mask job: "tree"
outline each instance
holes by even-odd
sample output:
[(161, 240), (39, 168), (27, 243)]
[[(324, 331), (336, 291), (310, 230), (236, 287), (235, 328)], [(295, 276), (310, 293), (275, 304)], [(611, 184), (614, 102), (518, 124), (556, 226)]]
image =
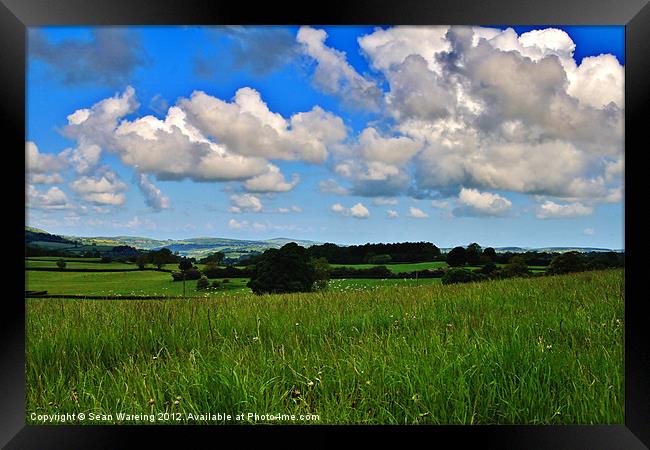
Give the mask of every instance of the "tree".
[(482, 254), (480, 245), (476, 243), (472, 243), (467, 247), (466, 252), (466, 260), (469, 265), (473, 266), (480, 265), (481, 255)]
[(144, 254), (140, 254), (136, 259), (135, 264), (140, 268), (138, 269), (143, 270), (147, 262), (147, 256)]
[(507, 265), (503, 269), (503, 275), (506, 277), (525, 276), (531, 273), (525, 260), (524, 256), (520, 255), (512, 257)]
[(464, 265), (467, 261), (466, 257), (466, 253), (467, 253), (465, 248), (459, 246), (452, 249), (447, 255), (447, 262), (449, 266), (454, 267), (459, 267)]
[(301, 292), (313, 291), (315, 283), (318, 279), (317, 271), (310, 259), (306, 249), (294, 243), (289, 243), (278, 249), (270, 249), (264, 252), (261, 259), (256, 265), (250, 280), (247, 285), (255, 294), (270, 293)]
[(550, 274), (563, 274), (582, 271), (586, 269), (585, 261), (583, 255), (575, 251), (574, 251), (561, 254), (553, 258), (550, 263), (547, 273)]
[(317, 290), (326, 289), (328, 281), (330, 277), (329, 273), (330, 269), (329, 263), (326, 258), (320, 258), (312, 258), (310, 262), (314, 268), (316, 276), (316, 280), (314, 284), (314, 289)]
[(496, 262), (496, 257), (497, 257), (495, 249), (491, 247), (488, 247), (483, 250), (482, 254), (485, 258), (489, 260), (489, 261)]
[(208, 255), (200, 260), (199, 262), (205, 264), (211, 263), (217, 265), (221, 265), (225, 257), (225, 254), (221, 252), (216, 252)]
[(61, 270), (65, 269), (66, 265), (66, 261), (63, 259), (59, 259), (56, 264), (57, 264), (57, 267)]
[(192, 263), (189, 259), (185, 258), (182, 258), (178, 266), (183, 276), (183, 296), (185, 296), (185, 284), (186, 272), (193, 267)]

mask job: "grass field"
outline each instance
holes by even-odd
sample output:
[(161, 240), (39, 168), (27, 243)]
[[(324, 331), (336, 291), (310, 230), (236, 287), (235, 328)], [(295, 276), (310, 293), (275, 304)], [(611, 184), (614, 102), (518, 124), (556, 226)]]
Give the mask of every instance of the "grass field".
[(393, 272), (395, 273), (410, 272), (428, 269), (435, 269), (448, 267), (447, 263), (443, 261), (433, 261), (435, 262), (411, 263), (378, 264), (331, 264), (330, 267), (349, 267), (357, 269), (365, 269), (383, 265)]
[[(170, 273), (154, 271), (110, 272), (91, 273), (77, 272), (58, 272), (26, 271), (26, 290), (47, 291), (51, 294), (100, 295), (118, 295), (129, 296), (148, 295), (179, 296), (183, 294), (183, 282), (173, 282)], [(244, 292), (251, 292), (246, 286), (248, 279), (242, 278), (231, 278), (229, 283), (223, 283), (221, 289), (214, 291), (196, 291), (196, 280), (186, 281), (186, 292), (187, 296), (204, 295), (219, 295), (227, 293)]]
[(39, 423), (30, 414), (80, 413), (112, 414), (95, 423), (122, 423), (115, 414), (166, 414), (154, 423), (226, 423), (203, 418), (188, 419), (186, 413), (313, 414), (319, 418), (306, 423), (381, 424), (620, 424), (624, 422), (623, 344), (624, 294), (623, 270), (612, 270), (561, 276), (506, 280), (446, 286), (388, 287), (356, 291), (264, 296), (248, 294), (191, 300), (86, 300), (26, 299), (26, 396), (27, 424)]

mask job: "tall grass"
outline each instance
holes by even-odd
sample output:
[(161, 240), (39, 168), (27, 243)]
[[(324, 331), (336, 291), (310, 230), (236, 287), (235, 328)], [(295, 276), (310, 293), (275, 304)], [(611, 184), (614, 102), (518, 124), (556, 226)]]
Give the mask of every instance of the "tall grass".
[(145, 414), (180, 411), (181, 423), (226, 423), (186, 419), (187, 412), (202, 413), (317, 414), (321, 424), (599, 424), (624, 423), (623, 354), (624, 307), (623, 270), (611, 270), (564, 276), (482, 282), (464, 285), (378, 288), (366, 291), (257, 296), (250, 294), (193, 300), (114, 301), (27, 299), (26, 348), (27, 422), (34, 423), (29, 414), (77, 412), (113, 414), (113, 418), (99, 423), (118, 423), (115, 413)]

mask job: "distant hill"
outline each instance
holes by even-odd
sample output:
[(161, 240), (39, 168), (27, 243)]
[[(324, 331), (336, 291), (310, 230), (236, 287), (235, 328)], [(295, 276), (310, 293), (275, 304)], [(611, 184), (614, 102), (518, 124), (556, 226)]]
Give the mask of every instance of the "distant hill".
[(195, 257), (199, 258), (218, 251), (223, 253), (229, 258), (238, 258), (245, 255), (260, 253), (271, 248), (279, 248), (290, 242), (294, 242), (304, 247), (320, 244), (318, 242), (286, 238), (276, 238), (265, 240), (246, 240), (206, 237), (201, 237), (179, 240), (163, 240), (134, 236), (103, 236), (91, 237), (61, 236), (50, 234), (45, 231), (25, 226), (26, 236), (26, 244), (43, 248), (58, 249), (69, 251), (95, 249), (101, 252), (106, 251), (110, 248), (121, 246), (129, 246), (144, 250), (154, 250), (165, 248), (184, 256)]
[[(623, 249), (596, 248), (592, 247), (544, 247), (540, 248), (524, 247), (493, 247), (497, 253), (504, 253), (508, 252), (515, 253), (522, 253), (530, 251), (554, 253), (562, 253), (572, 251), (576, 251), (585, 253), (590, 252), (623, 252)], [(441, 248), (441, 251), (446, 253), (453, 248)]]
[[(64, 236), (54, 235), (42, 230), (25, 226), (26, 244), (43, 248), (53, 248), (69, 251), (73, 251), (80, 254), (90, 249), (99, 251), (100, 253), (109, 252), (115, 247), (128, 246), (144, 250), (153, 250), (165, 248), (184, 256), (200, 258), (217, 251), (224, 253), (227, 258), (237, 258), (248, 255), (259, 253), (271, 248), (279, 248), (290, 242), (294, 242), (299, 245), (305, 247), (322, 244), (321, 242), (280, 237), (266, 240), (247, 240), (207, 237), (200, 237), (178, 240), (169, 239), (163, 240), (135, 236), (89, 237)], [(497, 247), (496, 252), (524, 252), (528, 251), (551, 252), (565, 252), (569, 251), (596, 252), (623, 251), (602, 248), (582, 247), (554, 247), (536, 248), (514, 247)], [(441, 252), (448, 252), (452, 248), (441, 248)]]

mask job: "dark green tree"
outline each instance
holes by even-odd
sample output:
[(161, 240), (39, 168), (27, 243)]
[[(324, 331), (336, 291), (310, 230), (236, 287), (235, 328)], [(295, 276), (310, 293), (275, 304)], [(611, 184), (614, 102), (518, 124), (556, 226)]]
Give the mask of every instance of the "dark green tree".
[(185, 286), (185, 282), (186, 274), (188, 270), (192, 269), (193, 265), (191, 261), (190, 260), (186, 258), (182, 258), (180, 261), (178, 266), (183, 276), (183, 296), (185, 296), (186, 291)]
[(503, 276), (507, 277), (526, 276), (531, 274), (525, 259), (523, 255), (518, 255), (512, 257), (507, 265), (503, 269)]
[(479, 265), (481, 261), (481, 257), (482, 253), (480, 245), (476, 243), (472, 243), (467, 247), (466, 252), (466, 260), (468, 265), (474, 266)]
[(314, 290), (314, 284), (318, 279), (316, 269), (312, 263), (306, 250), (294, 243), (289, 243), (278, 249), (270, 249), (264, 252), (261, 259), (256, 265), (250, 280), (247, 285), (255, 294), (270, 293), (301, 292), (308, 292)]
[(148, 259), (146, 255), (144, 254), (140, 254), (136, 259), (135, 263), (136, 263), (140, 270), (144, 269)]
[(586, 266), (585, 259), (581, 253), (576, 251), (571, 251), (558, 255), (552, 259), (547, 270), (547, 274), (563, 274), (582, 271), (586, 270)]
[(449, 266), (454, 267), (458, 267), (463, 266), (467, 262), (466, 253), (467, 253), (465, 248), (458, 246), (449, 251), (446, 259)]
[(497, 257), (495, 249), (491, 247), (486, 247), (488, 248), (483, 249), (482, 255), (488, 260), (494, 262), (496, 262), (496, 257)]

